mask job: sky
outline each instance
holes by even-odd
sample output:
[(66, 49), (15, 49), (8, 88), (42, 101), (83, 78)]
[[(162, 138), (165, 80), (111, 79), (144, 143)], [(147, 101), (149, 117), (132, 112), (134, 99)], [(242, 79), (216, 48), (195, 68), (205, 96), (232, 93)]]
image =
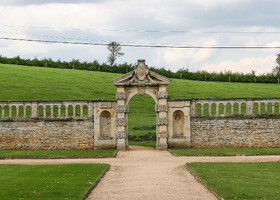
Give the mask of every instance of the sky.
[[(114, 40), (123, 45), (133, 44), (179, 46), (271, 46), (280, 47), (280, 1), (276, 0), (148, 0), (69, 0), (0, 0), (0, 38), (14, 38), (37, 40), (62, 41), (84, 43), (107, 44)], [(191, 71), (204, 70), (211, 72), (228, 71), (250, 73), (253, 69), (257, 74), (270, 73), (275, 65), (276, 54), (280, 53), (280, 48), (276, 49), (207, 49), (203, 48), (193, 49), (141, 47), (121, 47), (125, 55), (118, 58), (116, 63), (136, 63), (138, 59), (145, 59), (147, 65), (176, 71), (183, 68)], [(82, 61), (91, 61), (96, 60), (102, 63), (107, 61), (108, 51), (106, 45), (97, 45), (60, 44), (5, 40), (0, 39), (0, 52), (1, 56), (14, 57), (19, 55), (24, 58), (49, 58), (69, 61), (73, 59), (78, 59)]]

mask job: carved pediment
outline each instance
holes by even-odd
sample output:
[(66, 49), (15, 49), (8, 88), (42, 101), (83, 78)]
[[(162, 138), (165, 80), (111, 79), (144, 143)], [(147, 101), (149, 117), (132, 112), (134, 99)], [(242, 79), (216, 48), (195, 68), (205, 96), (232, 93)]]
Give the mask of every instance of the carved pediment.
[(149, 70), (148, 66), (145, 64), (145, 60), (141, 59), (139, 59), (138, 62), (139, 63), (135, 66), (134, 71), (129, 72), (113, 80), (113, 84), (117, 86), (126, 85), (138, 86), (155, 85), (166, 85), (170, 84), (171, 80), (168, 78), (158, 74)]

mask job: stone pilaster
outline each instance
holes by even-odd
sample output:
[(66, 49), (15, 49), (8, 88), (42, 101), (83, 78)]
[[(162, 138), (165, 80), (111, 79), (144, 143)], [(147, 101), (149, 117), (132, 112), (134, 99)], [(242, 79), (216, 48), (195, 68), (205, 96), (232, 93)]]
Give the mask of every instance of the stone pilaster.
[(127, 113), (129, 109), (128, 105), (126, 105), (126, 97), (125, 88), (123, 87), (119, 87), (118, 86), (116, 95), (117, 103), (116, 111), (117, 115), (117, 122), (116, 120), (117, 125), (116, 130), (117, 148), (119, 150), (126, 150), (127, 144), (126, 146), (127, 132), (127, 128), (126, 130), (127, 124)]
[(166, 87), (167, 86), (163, 85), (159, 87), (158, 98), (158, 105), (156, 105), (157, 117), (157, 143), (156, 148), (159, 150), (166, 150), (168, 147), (167, 143), (168, 133), (167, 124), (168, 126), (168, 118), (167, 114), (168, 108), (167, 104), (168, 92), (166, 91)]

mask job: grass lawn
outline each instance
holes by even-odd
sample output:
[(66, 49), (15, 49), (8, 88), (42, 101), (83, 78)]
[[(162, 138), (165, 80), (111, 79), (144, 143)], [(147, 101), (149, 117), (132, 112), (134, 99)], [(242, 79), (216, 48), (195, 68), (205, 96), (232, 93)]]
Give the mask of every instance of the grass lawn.
[[(1, 87), (0, 100), (41, 100), (86, 99), (106, 99), (115, 98), (116, 87), (110, 81), (122, 75), (120, 74), (103, 72), (68, 69), (46, 68), (4, 64), (0, 64), (0, 83)], [(167, 88), (170, 98), (211, 98), (242, 97), (280, 97), (280, 84), (245, 83), (209, 82), (178, 79), (172, 79), (171, 83)]]
[(129, 141), (129, 145), (144, 146), (156, 148), (156, 141)]
[(170, 149), (168, 150), (175, 154), (181, 156), (226, 156), (245, 155), (267, 155), (276, 154), (280, 155), (280, 148), (190, 148), (186, 149)]
[(52, 158), (62, 158), (81, 157), (111, 157), (115, 155), (116, 151), (117, 150), (0, 150), (0, 159), (7, 158), (17, 157), (18, 158), (22, 157), (22, 158), (26, 157), (41, 158), (39, 157)]
[(204, 182), (211, 188), (220, 196), (226, 200), (229, 199), (271, 199), (275, 200), (280, 198), (280, 162), (269, 162), (265, 163), (188, 163), (187, 166)]
[(84, 196), (94, 184), (102, 175), (109, 166), (106, 164), (65, 164), (61, 165), (0, 165), (0, 199), (10, 200), (19, 199), (57, 199), (76, 199), (78, 200), (83, 199)]

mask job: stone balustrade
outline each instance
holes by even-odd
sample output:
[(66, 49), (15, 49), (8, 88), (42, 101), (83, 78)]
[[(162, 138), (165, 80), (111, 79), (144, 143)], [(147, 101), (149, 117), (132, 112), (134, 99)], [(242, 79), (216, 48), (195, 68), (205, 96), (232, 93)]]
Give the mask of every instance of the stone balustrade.
[(93, 117), (93, 101), (87, 100), (67, 100), (65, 101), (0, 101), (0, 120), (11, 119), (15, 120), (18, 119), (65, 119), (69, 118), (78, 119), (85, 119)]
[(217, 98), (213, 99), (191, 99), (191, 116), (210, 116), (221, 117), (239, 115), (249, 116), (268, 115), (280, 115), (280, 98), (224, 98), (220, 99)]

